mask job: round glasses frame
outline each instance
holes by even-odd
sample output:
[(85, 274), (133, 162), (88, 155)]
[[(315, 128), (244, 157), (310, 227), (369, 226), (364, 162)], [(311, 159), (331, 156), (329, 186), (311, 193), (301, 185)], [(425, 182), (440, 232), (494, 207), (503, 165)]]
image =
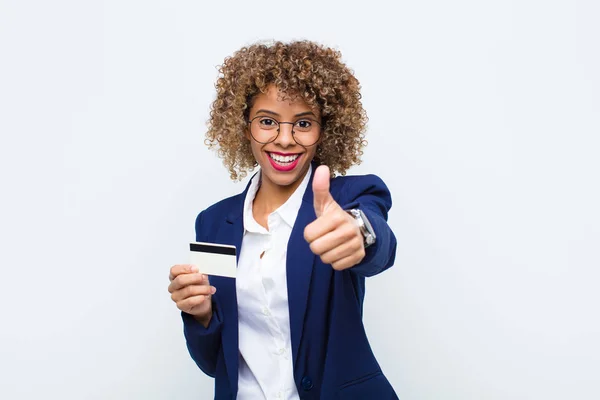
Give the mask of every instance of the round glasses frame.
[[(280, 128), (282, 124), (288, 124), (292, 125), (292, 137), (295, 142), (299, 145), (305, 147), (309, 147), (313, 146), (319, 142), (322, 132), (322, 125), (317, 121), (313, 119), (309, 118), (302, 118), (295, 122), (281, 122), (277, 120), (272, 117), (267, 117), (263, 115), (259, 115), (247, 121), (249, 128), (250, 133), (253, 139), (257, 142), (261, 144), (266, 144), (274, 142), (278, 137), (280, 133)], [(252, 131), (251, 127), (254, 120), (259, 118), (267, 118), (272, 120), (277, 123), (277, 134), (270, 140), (266, 142), (261, 141), (256, 139)], [(294, 127), (299, 121), (307, 120), (316, 123), (318, 126), (318, 134), (315, 141), (312, 143), (307, 145), (299, 142), (296, 138), (296, 132), (294, 131)]]

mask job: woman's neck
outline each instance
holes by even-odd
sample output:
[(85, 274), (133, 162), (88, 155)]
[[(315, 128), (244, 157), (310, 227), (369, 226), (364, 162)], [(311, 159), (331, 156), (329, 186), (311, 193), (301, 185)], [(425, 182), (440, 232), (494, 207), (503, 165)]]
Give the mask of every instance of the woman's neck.
[(300, 178), (289, 186), (282, 186), (274, 183), (268, 179), (264, 179), (264, 176), (261, 176), (261, 181), (259, 189), (255, 196), (253, 203), (253, 213), (257, 221), (261, 222), (260, 220), (266, 221), (269, 214), (276, 210), (288, 200), (302, 182), (305, 176)]

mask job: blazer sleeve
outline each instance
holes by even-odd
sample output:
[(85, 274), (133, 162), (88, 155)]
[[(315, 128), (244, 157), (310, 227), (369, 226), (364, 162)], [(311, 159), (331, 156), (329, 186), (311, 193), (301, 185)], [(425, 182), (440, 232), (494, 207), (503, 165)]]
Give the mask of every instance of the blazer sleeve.
[(349, 188), (344, 190), (347, 194), (345, 204), (340, 204), (342, 208), (346, 210), (359, 208), (364, 212), (376, 233), (376, 242), (367, 248), (365, 256), (362, 261), (350, 270), (365, 277), (376, 275), (394, 265), (397, 245), (396, 237), (387, 223), (388, 213), (392, 205), (391, 195), (385, 183), (378, 177), (374, 175), (367, 175), (357, 178), (349, 184)]
[[(206, 328), (191, 315), (184, 312), (181, 313), (183, 322), (184, 334), (188, 351), (191, 357), (202, 371), (209, 376), (214, 377), (216, 369), (218, 355), (221, 347), (221, 337), (223, 318), (218, 305), (218, 299), (215, 293), (212, 298), (213, 313), (209, 324)], [(203, 241), (201, 226), (202, 228), (202, 213), (200, 213), (196, 219), (196, 241)]]
[(182, 316), (184, 327), (184, 334), (188, 351), (191, 357), (202, 371), (209, 376), (215, 377), (216, 366), (219, 351), (221, 344), (222, 317), (219, 312), (213, 301), (213, 314), (210, 323), (206, 328), (191, 315), (182, 311)]

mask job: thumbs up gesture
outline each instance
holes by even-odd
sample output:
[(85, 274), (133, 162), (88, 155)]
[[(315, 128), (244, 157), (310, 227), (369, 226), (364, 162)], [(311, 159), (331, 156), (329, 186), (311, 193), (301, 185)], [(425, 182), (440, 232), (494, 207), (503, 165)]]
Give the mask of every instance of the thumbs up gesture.
[(335, 270), (344, 270), (361, 262), (365, 255), (364, 239), (353, 217), (343, 210), (333, 198), (329, 190), (330, 180), (330, 174), (328, 166), (319, 166), (314, 173), (313, 182), (314, 206), (317, 219), (305, 227), (304, 236), (310, 246), (312, 252), (320, 257), (324, 264), (331, 264)]

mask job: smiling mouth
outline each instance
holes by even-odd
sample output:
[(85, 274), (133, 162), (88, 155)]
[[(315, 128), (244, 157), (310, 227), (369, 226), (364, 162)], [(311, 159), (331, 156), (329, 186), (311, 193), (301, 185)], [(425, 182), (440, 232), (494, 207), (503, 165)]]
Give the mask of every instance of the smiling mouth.
[(294, 161), (296, 161), (301, 154), (293, 154), (285, 155), (274, 153), (267, 152), (268, 156), (274, 161), (278, 164), (282, 166), (287, 166), (291, 165)]

